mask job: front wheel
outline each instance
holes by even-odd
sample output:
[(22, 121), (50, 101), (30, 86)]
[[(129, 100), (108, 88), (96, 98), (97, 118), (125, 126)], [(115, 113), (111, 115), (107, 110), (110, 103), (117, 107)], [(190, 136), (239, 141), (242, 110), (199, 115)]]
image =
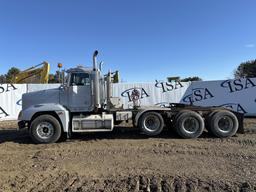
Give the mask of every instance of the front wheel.
[(160, 134), (162, 132), (164, 125), (164, 121), (161, 115), (162, 114), (160, 114), (156, 112), (145, 112), (140, 119), (139, 123), (139, 127), (143, 133), (147, 134), (145, 135), (154, 136)]
[(58, 141), (61, 136), (62, 131), (61, 126), (58, 120), (54, 117), (50, 115), (40, 115), (32, 121), (30, 128), (30, 135), (32, 139), (34, 142), (39, 144), (42, 143), (54, 143)]

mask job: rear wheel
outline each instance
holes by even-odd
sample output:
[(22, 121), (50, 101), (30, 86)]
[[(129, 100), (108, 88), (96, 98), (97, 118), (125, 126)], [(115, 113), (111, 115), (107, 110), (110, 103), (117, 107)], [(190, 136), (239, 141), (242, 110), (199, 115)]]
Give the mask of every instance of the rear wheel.
[(209, 130), (214, 136), (222, 138), (225, 137), (230, 137), (236, 134), (237, 130), (238, 130), (239, 124), (237, 117), (231, 112), (226, 110), (216, 111), (213, 115), (211, 115), (209, 120), (210, 124)]
[(199, 137), (202, 133), (204, 129), (204, 121), (202, 117), (197, 113), (193, 111), (183, 111), (185, 112), (180, 112), (175, 120), (175, 128), (177, 133), (183, 138), (195, 138)]
[(40, 115), (32, 121), (30, 128), (30, 135), (32, 139), (35, 143), (53, 143), (58, 141), (61, 136), (62, 131), (61, 128), (59, 121), (54, 117), (50, 115)]
[(139, 123), (139, 127), (142, 131), (142, 132), (146, 134), (146, 135), (153, 136), (160, 134), (163, 129), (164, 125), (164, 121), (162, 117), (159, 113), (155, 112), (145, 112), (140, 119)]

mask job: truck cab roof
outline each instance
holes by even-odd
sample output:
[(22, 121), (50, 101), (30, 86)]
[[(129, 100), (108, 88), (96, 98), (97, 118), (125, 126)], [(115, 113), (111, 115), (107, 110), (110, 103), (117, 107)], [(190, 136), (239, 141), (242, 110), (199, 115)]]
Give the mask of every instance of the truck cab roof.
[(68, 73), (85, 73), (83, 72), (89, 73), (93, 71), (93, 68), (89, 67), (82, 66), (78, 66), (75, 68), (71, 68), (66, 71)]

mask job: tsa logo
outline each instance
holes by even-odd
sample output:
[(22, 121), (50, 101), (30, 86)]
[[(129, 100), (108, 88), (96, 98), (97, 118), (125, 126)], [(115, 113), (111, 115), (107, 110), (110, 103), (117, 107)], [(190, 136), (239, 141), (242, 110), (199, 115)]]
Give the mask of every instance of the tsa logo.
[(22, 106), (22, 99), (21, 99), (17, 101), (16, 104), (20, 106)]
[(183, 87), (182, 83), (178, 81), (173, 83), (164, 82), (156, 81), (155, 86), (156, 88), (160, 88), (162, 90), (162, 94), (163, 93), (175, 90)]
[(240, 113), (247, 113), (245, 109), (243, 108), (241, 104), (237, 103), (228, 103), (220, 105), (220, 107), (224, 107)]
[(122, 98), (123, 97), (127, 97), (128, 98), (128, 102), (133, 102), (131, 101), (139, 100), (144, 98), (149, 97), (149, 95), (144, 88), (131, 88), (129, 89), (128, 89), (121, 93)]
[(194, 88), (196, 89), (192, 89), (192, 93), (183, 97), (182, 101), (186, 103), (194, 104), (192, 103), (197, 102), (208, 99), (213, 98), (214, 96), (211, 91), (207, 88)]
[(0, 118), (6, 117), (10, 115), (0, 106)]
[(3, 93), (8, 92), (12, 90), (16, 90), (17, 88), (12, 84), (0, 84), (0, 94)]
[(221, 87), (225, 88), (231, 93), (244, 90), (250, 88), (252, 88), (256, 86), (256, 82), (253, 81), (255, 80), (248, 78), (240, 78), (242, 79), (228, 80), (224, 81), (221, 83)]

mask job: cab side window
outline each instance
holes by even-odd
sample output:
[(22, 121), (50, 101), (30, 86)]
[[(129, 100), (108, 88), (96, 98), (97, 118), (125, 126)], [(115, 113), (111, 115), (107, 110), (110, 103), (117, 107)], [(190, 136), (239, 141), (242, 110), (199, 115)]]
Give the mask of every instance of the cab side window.
[(74, 73), (72, 74), (71, 75), (70, 86), (86, 86), (90, 85), (90, 75), (87, 73)]

